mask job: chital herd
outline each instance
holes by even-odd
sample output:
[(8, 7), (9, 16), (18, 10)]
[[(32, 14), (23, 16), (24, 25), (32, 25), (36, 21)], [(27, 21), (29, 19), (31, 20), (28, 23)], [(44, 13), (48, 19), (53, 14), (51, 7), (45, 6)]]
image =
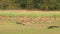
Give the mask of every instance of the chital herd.
[(32, 21), (32, 19), (27, 17), (20, 17), (19, 20), (19, 22), (15, 22), (21, 25), (31, 25)]
[(31, 25), (33, 23), (40, 23), (38, 24), (43, 23), (52, 23), (55, 19), (56, 21), (56, 17), (47, 17), (49, 16), (42, 17), (30, 18), (23, 16), (25, 17), (21, 17), (19, 18), (20, 22), (16, 22), (17, 24), (26, 25)]
[(16, 22), (16, 24), (25, 25), (30, 25), (34, 23), (39, 23), (37, 24), (44, 23), (51, 23), (56, 20), (56, 17), (53, 16), (53, 17), (46, 16), (42, 17), (37, 17), (31, 18), (23, 16), (19, 17), (10, 17), (0, 16), (0, 22), (4, 21), (3, 24), (5, 21), (9, 21), (7, 22), (12, 21)]

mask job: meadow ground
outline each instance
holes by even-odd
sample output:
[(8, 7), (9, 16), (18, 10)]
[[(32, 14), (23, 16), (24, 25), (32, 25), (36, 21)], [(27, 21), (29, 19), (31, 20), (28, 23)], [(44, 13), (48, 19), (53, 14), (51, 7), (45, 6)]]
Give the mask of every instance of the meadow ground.
[[(16, 10), (15, 12), (10, 10), (11, 11), (6, 10), (8, 11), (2, 11), (4, 12), (0, 11), (0, 34), (60, 34), (60, 12), (55, 12), (57, 11), (53, 12), (52, 11), (50, 12), (40, 12), (38, 11), (39, 12), (34, 11), (36, 12), (33, 11), (29, 12), (31, 11), (28, 12), (24, 10), (23, 12), (19, 11)], [(16, 24), (14, 20), (15, 20), (15, 19), (12, 21), (6, 18), (9, 17), (14, 17), (12, 18), (17, 17), (17, 18), (22, 16), (25, 16), (30, 18), (43, 17), (47, 16), (51, 17), (55, 17), (57, 19), (55, 20), (54, 21), (50, 23), (45, 23), (45, 22), (38, 24), (40, 23), (34, 23), (31, 25), (25, 26), (18, 24)], [(49, 26), (59, 26), (59, 28), (56, 28), (48, 29)]]

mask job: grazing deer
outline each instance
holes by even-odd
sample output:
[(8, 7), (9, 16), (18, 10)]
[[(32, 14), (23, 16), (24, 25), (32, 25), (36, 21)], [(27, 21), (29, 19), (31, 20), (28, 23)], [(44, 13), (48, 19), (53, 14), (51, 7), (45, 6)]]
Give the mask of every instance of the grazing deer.
[(22, 25), (31, 25), (31, 23), (29, 22), (23, 22)]
[(47, 23), (51, 23), (56, 20), (56, 17), (47, 17), (46, 20)]
[(37, 23), (42, 23), (44, 20), (44, 18), (42, 17), (38, 17), (33, 20)]
[(17, 22), (15, 23), (17, 24), (21, 24), (23, 23)]

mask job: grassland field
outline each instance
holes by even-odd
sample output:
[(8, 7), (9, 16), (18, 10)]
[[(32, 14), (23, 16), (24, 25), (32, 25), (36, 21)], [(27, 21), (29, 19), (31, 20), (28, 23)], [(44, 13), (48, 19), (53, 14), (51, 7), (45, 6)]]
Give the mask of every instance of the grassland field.
[[(30, 12), (26, 11), (21, 12), (23, 11), (14, 11), (16, 12), (12, 11), (0, 11), (0, 17), (3, 16), (1, 19), (3, 19), (3, 17), (17, 17), (17, 18), (23, 16), (29, 17), (29, 18), (42, 17), (48, 16), (51, 17), (56, 17), (58, 19), (52, 22), (53, 23), (47, 24), (43, 23), (39, 24), (34, 23), (34, 24), (28, 26), (24, 26), (17, 24), (13, 21), (8, 21), (8, 19), (6, 24), (6, 20), (0, 20), (0, 23), (2, 22), (2, 24), (0, 24), (0, 29), (0, 34), (60, 34), (60, 28), (55, 28), (50, 29), (46, 28), (49, 26), (53, 26), (51, 25), (56, 26), (58, 25), (60, 27), (60, 12), (54, 11), (56, 12), (49, 11), (51, 12), (44, 12), (40, 11), (42, 12), (36, 11), (28, 11)], [(5, 18), (5, 19), (6, 19), (7, 18)], [(4, 25), (4, 23), (5, 23), (5, 24)]]

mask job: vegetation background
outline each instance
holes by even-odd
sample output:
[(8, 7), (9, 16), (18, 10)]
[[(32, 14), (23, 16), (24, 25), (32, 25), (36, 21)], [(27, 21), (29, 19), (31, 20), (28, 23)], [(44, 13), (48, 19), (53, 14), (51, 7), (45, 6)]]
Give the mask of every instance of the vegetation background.
[(0, 10), (13, 10), (18, 9), (16, 10), (25, 9), (29, 9), (30, 10), (34, 9), (43, 10), (60, 10), (60, 0), (0, 0)]

